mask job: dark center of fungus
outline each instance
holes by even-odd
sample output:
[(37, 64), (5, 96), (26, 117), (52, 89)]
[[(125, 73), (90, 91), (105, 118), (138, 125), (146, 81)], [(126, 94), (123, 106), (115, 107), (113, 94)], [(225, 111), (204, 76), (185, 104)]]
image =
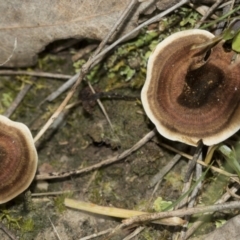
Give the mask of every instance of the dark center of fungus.
[(186, 76), (184, 85), (181, 94), (177, 97), (177, 102), (181, 105), (188, 108), (197, 108), (201, 107), (206, 104), (213, 103), (219, 101), (219, 91), (223, 88), (224, 82), (224, 74), (222, 70), (211, 64), (206, 64), (201, 67), (195, 70), (189, 71)]

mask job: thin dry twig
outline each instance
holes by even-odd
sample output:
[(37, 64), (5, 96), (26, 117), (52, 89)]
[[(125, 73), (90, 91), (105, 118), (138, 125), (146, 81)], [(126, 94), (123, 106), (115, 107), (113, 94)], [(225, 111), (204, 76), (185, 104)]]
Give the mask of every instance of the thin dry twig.
[(56, 179), (65, 178), (71, 176), (89, 172), (100, 168), (104, 166), (108, 165), (121, 160), (125, 158), (135, 151), (141, 147), (153, 137), (154, 137), (156, 133), (155, 129), (153, 130), (147, 134), (139, 141), (133, 146), (129, 149), (125, 151), (119, 155), (115, 156), (103, 161), (88, 167), (78, 170), (73, 170), (60, 173), (53, 173), (55, 172), (48, 174), (42, 174), (36, 175), (35, 179), (38, 180)]
[(26, 84), (18, 94), (15, 99), (12, 103), (10, 107), (5, 111), (4, 116), (8, 117), (9, 118), (13, 113), (21, 102), (32, 86), (33, 83), (29, 84)]
[[(188, 200), (188, 208), (190, 208), (194, 207), (194, 203), (195, 205), (197, 195), (201, 187), (201, 180), (193, 190)], [(186, 223), (185, 224), (182, 229), (180, 236), (181, 236), (181, 239), (185, 239), (186, 234), (186, 230), (185, 231), (184, 227), (187, 228), (188, 224), (189, 224), (190, 216), (185, 216)], [(197, 163), (196, 166), (196, 181), (197, 181), (201, 178), (202, 172), (202, 167), (201, 165)], [(202, 152), (199, 157), (202, 161)]]
[[(178, 153), (184, 157), (185, 157), (190, 160), (194, 157), (190, 155), (182, 152), (168, 145), (163, 143), (159, 143), (159, 145), (176, 153)], [(233, 178), (237, 176), (236, 174), (233, 174), (225, 171), (219, 168), (212, 166), (210, 166), (210, 169), (214, 171), (219, 173), (228, 177), (231, 177), (233, 181), (237, 181), (237, 179)], [(209, 167), (209, 165), (202, 161), (198, 159), (197, 162), (198, 163), (205, 167)]]
[(57, 230), (49, 216), (48, 217), (51, 224), (58, 239), (58, 240), (62, 240), (61, 239), (57, 231)]
[(143, 226), (137, 228), (133, 231), (135, 232), (133, 232), (123, 239), (124, 240), (129, 240), (136, 236), (145, 229), (145, 227), (141, 227)]
[[(99, 54), (93, 54), (94, 57), (90, 58), (89, 59), (83, 66), (75, 83), (71, 89), (68, 93), (66, 97), (57, 109), (35, 137), (33, 142), (37, 142), (40, 138), (46, 131), (58, 116), (62, 111), (72, 97), (77, 88), (87, 73), (93, 66), (97, 64), (97, 59), (99, 59), (99, 55), (103, 56), (106, 54), (105, 53), (101, 55), (101, 53)], [(102, 42), (96, 50), (95, 52), (97, 53), (104, 47), (111, 37), (115, 32), (115, 31), (123, 22), (118, 21), (111, 30), (109, 34), (104, 38)], [(127, 12), (124, 11), (125, 16), (121, 19), (124, 20), (125, 18), (128, 14), (132, 7), (128, 8), (131, 4), (127, 7)], [(135, 4), (135, 1), (130, 2)], [(104, 52), (103, 50), (102, 53)]]
[(195, 26), (195, 28), (199, 28), (204, 21), (209, 17), (220, 4), (223, 0), (218, 0), (210, 7), (212, 8), (209, 8), (208, 12), (203, 16), (199, 22), (199, 24), (198, 22)]
[(184, 178), (184, 182), (190, 181), (189, 180), (191, 175), (196, 164), (199, 157), (199, 156), (202, 152), (203, 143), (201, 139), (198, 143), (197, 147), (193, 156), (192, 161), (189, 161), (188, 166), (188, 168), (186, 174)]
[[(228, 19), (224, 20), (223, 20), (217, 24), (217, 27), (214, 32), (214, 35), (219, 36), (222, 32), (227, 22), (229, 22), (230, 16), (228, 16)], [(234, 2), (235, 1), (231, 1), (231, 3), (229, 3), (223, 7), (222, 14), (223, 15), (227, 14), (228, 12), (232, 10)], [(221, 7), (220, 5), (219, 8)]]
[(18, 240), (17, 236), (13, 233), (6, 227), (5, 227), (3, 223), (0, 222), (0, 230), (1, 228), (3, 232), (4, 231), (7, 236), (12, 240)]
[[(189, 202), (188, 207), (193, 207), (195, 203), (196, 199), (198, 193), (201, 188), (202, 183), (201, 180), (193, 190), (189, 198)], [(197, 182), (201, 177), (202, 175), (202, 166), (200, 164), (196, 164), (196, 173), (195, 171), (196, 176), (195, 178)], [(202, 159), (202, 155), (201, 153), (200, 159)]]
[(88, 240), (101, 236), (106, 234), (112, 231), (114, 229), (110, 228), (109, 229), (96, 233), (93, 234), (79, 239), (80, 240)]
[(124, 220), (122, 224), (121, 224), (114, 230), (119, 229), (120, 229), (131, 226), (131, 225), (136, 224), (152, 221), (163, 218), (172, 217), (181, 217), (195, 214), (220, 211), (220, 212), (226, 210), (240, 209), (240, 201), (231, 201), (233, 202), (228, 202), (226, 203), (213, 205), (207, 206), (190, 208), (186, 209), (175, 210), (166, 212), (162, 212), (150, 214), (143, 215)]
[[(193, 174), (191, 174), (190, 177), (189, 181), (185, 182), (184, 183), (182, 191), (182, 194), (180, 195), (183, 195), (189, 191), (191, 187), (192, 178)], [(186, 209), (188, 201), (188, 196), (187, 196), (185, 197), (178, 203), (174, 209), (176, 210), (177, 209), (185, 207)]]
[(19, 71), (11, 70), (0, 70), (0, 75), (25, 75), (39, 77), (51, 78), (58, 79), (68, 79), (72, 77), (71, 75), (60, 74), (54, 73), (39, 72), (33, 71), (29, 71), (17, 70)]
[(78, 60), (95, 49), (96, 49), (98, 45), (96, 44), (90, 44), (88, 45), (84, 48), (80, 50), (72, 56), (72, 61), (74, 62)]
[(47, 97), (43, 100), (41, 104), (42, 104), (47, 101), (49, 102), (53, 101), (60, 95), (71, 87), (76, 82), (79, 77), (80, 74), (78, 73), (73, 76), (61, 86), (55, 91), (53, 92)]
[(149, 187), (153, 187), (155, 185), (153, 192), (152, 191), (151, 196), (148, 201), (148, 206), (149, 206), (152, 200), (154, 195), (159, 187), (164, 177), (172, 168), (180, 159), (182, 156), (180, 154), (176, 154), (168, 164), (160, 170), (160, 172), (155, 175), (150, 181)]
[[(97, 102), (102, 111), (108, 122), (112, 130), (113, 130), (113, 126), (111, 121), (105, 109), (105, 108), (100, 100), (101, 99), (97, 99)], [(97, 94), (96, 93), (93, 87), (89, 81), (88, 84), (88, 85), (93, 94)]]
[(94, 58), (96, 56), (101, 52), (111, 37), (119, 31), (119, 29), (124, 21), (125, 21), (127, 17), (134, 7), (138, 2), (138, 0), (131, 0), (131, 1), (125, 9), (123, 13), (122, 13), (120, 17), (113, 27), (112, 27), (110, 31), (105, 38), (99, 45), (97, 49), (94, 53), (92, 57)]
[(182, 156), (180, 154), (176, 154), (168, 163), (168, 164), (161, 169), (157, 174), (153, 176), (151, 180), (150, 179), (149, 187), (152, 187), (156, 185), (156, 184), (159, 185), (159, 184), (162, 180), (163, 178), (172, 168), (180, 159)]
[(181, 0), (180, 2), (163, 12), (157, 15), (141, 24), (130, 32), (125, 35), (106, 48), (100, 53), (96, 56), (95, 61), (93, 66), (94, 66), (101, 60), (104, 55), (120, 43), (127, 39), (132, 35), (136, 33), (144, 27), (148, 26), (148, 25), (160, 20), (163, 17), (177, 9), (183, 5), (189, 2), (189, 0)]
[[(155, 22), (159, 20), (163, 17), (177, 9), (183, 5), (189, 2), (189, 0), (181, 0), (180, 2), (172, 7), (148, 20), (145, 22), (141, 24), (130, 32), (125, 35), (107, 47), (101, 52), (97, 55), (96, 56), (91, 58), (91, 62), (89, 64), (89, 70), (98, 64), (105, 55), (107, 53), (115, 47), (120, 43), (131, 37), (131, 35), (135, 34), (140, 30), (150, 24)], [(70, 88), (78, 78), (79, 77), (79, 73), (78, 73), (70, 79), (55, 92), (48, 96), (45, 100), (50, 101), (52, 101), (57, 97), (63, 92)]]
[(70, 194), (74, 192), (78, 192), (82, 190), (73, 190), (71, 191), (63, 191), (49, 192), (35, 193), (31, 193), (31, 197), (35, 197), (46, 196), (53, 196), (66, 194)]
[[(220, 199), (215, 202), (215, 204), (220, 204), (225, 202), (231, 198), (233, 196), (229, 193), (228, 192), (224, 193)], [(238, 183), (234, 183), (234, 185), (229, 189), (232, 194), (236, 193), (240, 188), (240, 185)]]
[[(187, 231), (185, 235), (184, 239), (188, 239), (204, 222), (205, 216), (204, 214), (202, 217), (193, 223), (189, 229)], [(221, 198), (214, 203), (216, 204), (221, 204), (225, 202), (231, 198), (232, 196), (227, 192), (224, 194), (223, 194)], [(240, 185), (236, 183), (235, 183), (233, 187), (230, 189), (231, 193), (235, 193), (236, 192), (240, 189)]]
[(227, 193), (232, 197), (237, 198), (235, 199), (240, 199), (240, 196), (236, 194), (236, 193), (232, 191), (227, 187), (226, 190), (227, 188)]

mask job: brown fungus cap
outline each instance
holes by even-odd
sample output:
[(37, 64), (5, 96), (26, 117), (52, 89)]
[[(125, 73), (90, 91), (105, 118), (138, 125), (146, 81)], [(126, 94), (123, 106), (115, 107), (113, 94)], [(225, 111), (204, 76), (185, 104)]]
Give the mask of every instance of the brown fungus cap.
[(28, 188), (32, 181), (34, 177), (36, 172), (37, 164), (38, 159), (32, 136), (28, 127), (21, 123), (15, 122), (10, 120), (4, 116), (0, 115), (0, 204), (4, 203), (9, 201), (21, 193)]
[(147, 78), (141, 93), (142, 103), (147, 115), (155, 125), (160, 134), (169, 139), (179, 141), (191, 145), (197, 145), (198, 140), (202, 140), (205, 145), (212, 145), (221, 142), (229, 137), (239, 130), (240, 126), (240, 108), (239, 104), (240, 96), (240, 69), (239, 64), (235, 63), (230, 64), (234, 53), (225, 51), (221, 42), (207, 53), (201, 49), (192, 47), (202, 43), (204, 43), (215, 36), (204, 30), (193, 29), (176, 33), (167, 38), (159, 44), (151, 55), (148, 62)]

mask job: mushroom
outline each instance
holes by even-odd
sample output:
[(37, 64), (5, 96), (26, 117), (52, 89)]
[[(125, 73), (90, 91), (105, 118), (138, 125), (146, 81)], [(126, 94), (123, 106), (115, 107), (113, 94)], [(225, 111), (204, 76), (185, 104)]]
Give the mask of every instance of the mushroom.
[(35, 175), (36, 171), (38, 158), (31, 133), (27, 126), (21, 123), (12, 121), (4, 116), (0, 115), (0, 204), (7, 202), (14, 198), (28, 188), (32, 181)]
[(222, 41), (210, 50), (203, 49), (196, 47), (214, 37), (214, 35), (204, 30), (193, 29), (175, 33), (158, 44), (156, 48), (149, 58), (147, 72), (147, 78), (141, 93), (141, 97), (143, 106), (147, 115), (155, 125), (159, 133), (170, 140), (179, 141), (191, 145), (196, 146), (201, 139), (204, 144), (210, 146), (223, 141), (240, 129), (240, 108), (239, 104), (240, 96), (240, 70), (238, 62), (232, 63), (233, 52), (225, 51)]

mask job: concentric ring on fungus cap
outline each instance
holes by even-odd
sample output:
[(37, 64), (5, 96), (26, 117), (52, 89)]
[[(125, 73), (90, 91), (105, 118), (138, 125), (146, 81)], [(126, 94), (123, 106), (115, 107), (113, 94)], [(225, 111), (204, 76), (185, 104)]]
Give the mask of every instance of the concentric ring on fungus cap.
[(37, 163), (38, 159), (32, 136), (30, 130), (24, 124), (12, 121), (5, 117), (0, 114), (0, 204), (7, 202), (14, 198), (28, 188), (32, 181), (35, 175), (37, 167)]
[(158, 44), (148, 61), (147, 78), (141, 93), (142, 103), (147, 115), (156, 126), (159, 133), (170, 140), (174, 140), (186, 143), (190, 145), (197, 145), (198, 140), (202, 140), (205, 145), (212, 145), (221, 142), (229, 137), (239, 130), (240, 126), (240, 108), (239, 104), (240, 96), (240, 69), (239, 64), (235, 63), (231, 64), (232, 57), (234, 52), (225, 52), (221, 42), (212, 49), (207, 61), (203, 63), (206, 57), (203, 49), (194, 49), (191, 47), (205, 42), (215, 36), (204, 30), (193, 29), (175, 33)]

